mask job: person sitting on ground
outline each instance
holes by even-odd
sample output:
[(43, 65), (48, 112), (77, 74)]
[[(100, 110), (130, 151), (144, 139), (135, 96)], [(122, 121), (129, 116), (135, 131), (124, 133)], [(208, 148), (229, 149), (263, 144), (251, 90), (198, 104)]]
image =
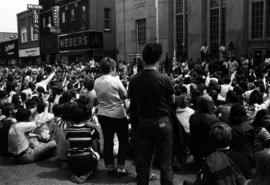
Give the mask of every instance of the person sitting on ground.
[(6, 104), (2, 109), (2, 115), (0, 117), (0, 154), (3, 154), (4, 156), (8, 156), (8, 131), (11, 125), (17, 121), (15, 120), (17, 119), (13, 118), (13, 107), (15, 107), (11, 104)]
[(270, 121), (270, 117), (269, 110), (263, 109), (259, 111), (258, 111), (254, 120), (253, 125), (255, 132), (254, 137), (253, 150), (255, 157), (257, 154), (257, 153), (267, 148), (270, 148), (270, 134), (267, 130), (266, 128), (269, 126)]
[(228, 124), (230, 123), (229, 118), (230, 112), (230, 108), (231, 110), (232, 105), (238, 102), (238, 97), (236, 92), (234, 91), (228, 91), (226, 97), (226, 102), (228, 103), (218, 106), (216, 113), (217, 116), (219, 117), (220, 121), (224, 122)]
[(93, 143), (97, 136), (97, 132), (94, 127), (93, 129), (87, 125), (85, 120), (86, 116), (86, 112), (82, 109), (78, 103), (73, 103), (70, 107), (70, 117), (71, 125), (66, 130), (66, 138), (69, 143), (68, 155), (67, 158), (68, 166), (72, 173), (71, 178), (72, 182), (80, 184), (86, 182), (90, 175), (92, 175), (96, 171), (99, 158), (99, 154), (93, 149)]
[(256, 168), (256, 173), (254, 179), (250, 180), (247, 181), (245, 185), (269, 185), (270, 183), (270, 175), (269, 177), (270, 171), (270, 149), (265, 149), (258, 154)]
[(28, 134), (36, 128), (41, 126), (45, 123), (37, 122), (32, 122), (28, 120), (30, 120), (31, 112), (27, 109), (19, 109), (17, 112), (15, 117), (17, 121), (16, 123), (12, 124), (9, 130), (8, 137), (8, 152), (15, 156), (15, 158), (18, 162), (23, 164), (26, 163), (30, 163), (35, 161), (41, 158), (46, 153), (50, 151), (55, 148), (56, 144), (55, 141), (50, 141), (47, 143), (32, 143), (28, 136)]
[(178, 97), (176, 97), (176, 102), (178, 107), (177, 107), (176, 111), (176, 115), (179, 121), (183, 126), (185, 130), (186, 134), (190, 135), (190, 126), (189, 119), (190, 121), (190, 116), (196, 112), (192, 109), (188, 107), (189, 105), (190, 98), (189, 97), (187, 94), (183, 94)]
[(219, 121), (217, 117), (214, 115), (215, 109), (215, 105), (213, 99), (209, 96), (205, 95), (200, 97), (197, 104), (198, 108), (198, 110), (195, 114), (191, 115), (189, 122), (190, 122), (190, 146), (191, 152), (194, 157), (195, 161), (195, 166), (200, 167), (203, 158), (209, 155), (213, 150), (213, 149), (210, 145), (209, 133), (211, 126)]
[[(231, 127), (227, 123), (218, 122), (212, 126), (209, 135), (211, 144), (215, 149), (210, 155), (206, 157), (205, 161), (203, 163), (202, 168), (196, 180), (196, 185), (243, 185), (246, 179), (251, 177), (251, 167), (248, 158), (241, 154), (230, 149), (230, 144), (232, 137)], [(188, 185), (195, 184), (185, 180), (184, 185)]]
[(243, 106), (239, 104), (234, 104), (236, 105), (233, 105), (230, 111), (230, 115), (229, 117), (230, 121), (230, 125), (232, 128), (232, 138), (231, 147), (233, 150), (241, 153), (248, 157), (252, 162), (253, 158), (253, 154), (252, 149), (254, 137), (254, 130), (252, 126), (250, 121), (248, 120), (244, 106)]
[(66, 130), (68, 125), (68, 121), (63, 119), (64, 111), (69, 111), (66, 109), (64, 109), (66, 105), (65, 104), (61, 105), (58, 104), (53, 106), (53, 111), (54, 117), (53, 124), (55, 128), (55, 132), (56, 150), (56, 160), (58, 160), (59, 161), (61, 166), (64, 168), (66, 167), (67, 158), (68, 150), (68, 142), (66, 139)]

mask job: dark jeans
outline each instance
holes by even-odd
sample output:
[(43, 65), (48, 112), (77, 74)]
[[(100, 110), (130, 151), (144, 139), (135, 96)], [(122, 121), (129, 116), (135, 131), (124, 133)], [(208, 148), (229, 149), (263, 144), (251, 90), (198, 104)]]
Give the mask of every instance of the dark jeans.
[(116, 132), (119, 142), (119, 149), (117, 159), (117, 166), (120, 167), (124, 167), (125, 165), (125, 159), (127, 154), (128, 144), (128, 123), (127, 118), (118, 119), (116, 118), (112, 118), (104, 116), (98, 116), (98, 119), (101, 125), (102, 130), (104, 139), (104, 157), (105, 165), (107, 168), (114, 167), (115, 165), (113, 153), (113, 148), (114, 142), (113, 144), (114, 135)]
[(136, 136), (135, 147), (135, 160), (137, 176), (137, 185), (149, 185), (149, 174), (152, 156), (155, 148), (158, 159), (161, 175), (161, 185), (173, 185), (173, 181), (172, 158), (172, 128), (171, 123), (169, 117), (164, 117), (157, 119), (142, 119), (144, 118), (139, 119), (138, 127)]

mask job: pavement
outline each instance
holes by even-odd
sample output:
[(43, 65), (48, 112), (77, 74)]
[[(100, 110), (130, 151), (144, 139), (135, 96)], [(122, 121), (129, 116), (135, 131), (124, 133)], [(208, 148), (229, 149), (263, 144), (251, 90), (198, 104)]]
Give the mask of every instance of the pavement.
[[(66, 169), (61, 168), (59, 164), (52, 158), (41, 161), (35, 163), (24, 165), (19, 165), (15, 164), (13, 160), (9, 158), (0, 157), (0, 185), (75, 185), (69, 180), (70, 172)], [(98, 169), (97, 173), (84, 184), (89, 185), (122, 185), (126, 184), (131, 185), (135, 185), (135, 169), (132, 161), (127, 161), (126, 167), (132, 174), (126, 177), (118, 178), (109, 177), (105, 169), (103, 160), (100, 160)], [(184, 179), (194, 180), (195, 176), (186, 172), (182, 172), (180, 173), (175, 173), (174, 178), (175, 185), (182, 185)], [(160, 185), (159, 179), (151, 182), (150, 181), (150, 185)], [(153, 173), (160, 175), (158, 170), (153, 170)]]

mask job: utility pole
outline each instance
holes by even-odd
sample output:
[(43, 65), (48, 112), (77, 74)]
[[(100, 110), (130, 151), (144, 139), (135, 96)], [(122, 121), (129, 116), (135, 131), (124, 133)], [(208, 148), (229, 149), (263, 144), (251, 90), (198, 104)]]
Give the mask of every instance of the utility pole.
[(125, 12), (126, 14), (125, 9), (125, 0), (123, 0), (123, 19), (124, 33), (124, 58), (125, 62), (127, 62), (126, 49), (126, 17)]
[(156, 42), (159, 43), (159, 1), (157, 0), (155, 0), (155, 4), (156, 14)]

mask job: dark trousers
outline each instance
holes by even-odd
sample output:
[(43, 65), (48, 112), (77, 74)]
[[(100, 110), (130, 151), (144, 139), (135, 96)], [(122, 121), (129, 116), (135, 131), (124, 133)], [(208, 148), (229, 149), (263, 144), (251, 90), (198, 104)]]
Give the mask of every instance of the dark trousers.
[(128, 123), (127, 118), (118, 119), (116, 118), (112, 118), (104, 116), (98, 116), (98, 119), (101, 125), (102, 130), (104, 139), (104, 157), (105, 165), (107, 168), (114, 167), (115, 165), (113, 153), (113, 148), (114, 142), (113, 144), (114, 135), (116, 132), (119, 142), (119, 149), (117, 159), (117, 166), (120, 167), (124, 167), (125, 165), (125, 159), (127, 154), (128, 144)]
[(172, 158), (172, 128), (171, 123), (169, 117), (164, 117), (157, 119), (139, 119), (138, 127), (136, 136), (135, 147), (135, 160), (137, 176), (137, 185), (149, 185), (149, 174), (151, 163), (152, 156), (155, 149), (157, 154), (161, 175), (161, 185), (173, 185), (173, 181)]

